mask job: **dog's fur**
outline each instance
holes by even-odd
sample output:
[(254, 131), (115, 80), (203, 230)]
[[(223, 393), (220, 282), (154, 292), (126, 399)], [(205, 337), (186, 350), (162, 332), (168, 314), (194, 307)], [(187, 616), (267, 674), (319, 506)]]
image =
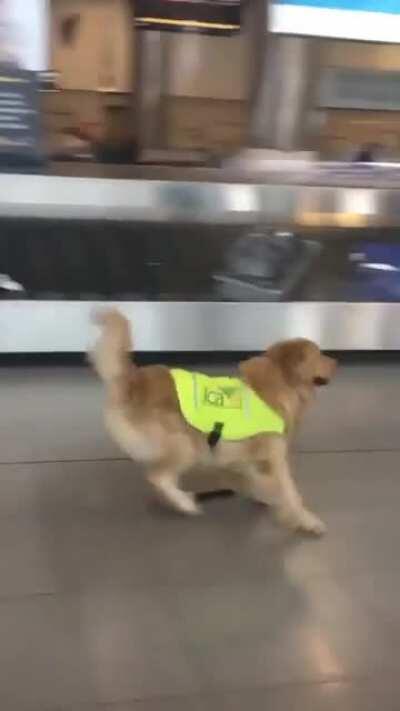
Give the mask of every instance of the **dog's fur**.
[(241, 471), (243, 475), (237, 488), (247, 496), (274, 507), (280, 521), (288, 527), (319, 535), (325, 530), (324, 524), (306, 508), (291, 476), (288, 460), (288, 444), (293, 431), (313, 397), (315, 386), (328, 383), (336, 367), (335, 360), (322, 354), (314, 343), (303, 338), (275, 344), (260, 356), (250, 358), (238, 364), (240, 377), (263, 399), (283, 417), (286, 427), (286, 435), (262, 434), (239, 441), (221, 440), (211, 452), (205, 435), (191, 427), (182, 416), (174, 383), (168, 368), (162, 365), (138, 367), (131, 361), (130, 354), (132, 348), (129, 325), (126, 318), (116, 310), (106, 310), (96, 315), (96, 321), (101, 329), (101, 335), (90, 357), (97, 372), (106, 385), (107, 394), (105, 412), (106, 424), (111, 435), (125, 453), (145, 466), (147, 479), (161, 497), (176, 509), (187, 514), (199, 514), (199, 508), (194, 496), (178, 487), (181, 476), (196, 464), (206, 463)]

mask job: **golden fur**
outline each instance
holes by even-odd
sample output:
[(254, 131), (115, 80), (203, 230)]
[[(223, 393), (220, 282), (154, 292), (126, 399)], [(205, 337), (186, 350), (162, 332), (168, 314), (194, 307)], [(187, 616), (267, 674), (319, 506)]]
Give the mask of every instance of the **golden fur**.
[(210, 451), (206, 436), (191, 427), (182, 417), (174, 384), (168, 368), (162, 365), (138, 367), (131, 361), (130, 354), (132, 348), (128, 321), (117, 310), (107, 310), (97, 315), (96, 320), (101, 329), (101, 335), (91, 356), (94, 367), (106, 385), (105, 420), (111, 436), (126, 454), (144, 465), (148, 481), (171, 506), (187, 514), (199, 514), (199, 508), (193, 495), (181, 489), (178, 484), (181, 476), (199, 462), (242, 471), (236, 487), (241, 493), (274, 507), (280, 521), (290, 528), (317, 534), (324, 532), (324, 525), (315, 514), (306, 509), (291, 476), (288, 461), (288, 443), (292, 432), (313, 397), (316, 385), (328, 383), (337, 365), (333, 359), (322, 354), (315, 344), (303, 338), (275, 344), (260, 356), (250, 358), (239, 364), (239, 374), (251, 388), (283, 417), (286, 425), (285, 436), (264, 434), (239, 441), (220, 440), (214, 450)]

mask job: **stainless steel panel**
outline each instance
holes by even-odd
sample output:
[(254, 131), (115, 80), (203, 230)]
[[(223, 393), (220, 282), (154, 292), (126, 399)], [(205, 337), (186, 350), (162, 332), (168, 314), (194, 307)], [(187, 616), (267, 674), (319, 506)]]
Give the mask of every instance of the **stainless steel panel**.
[[(317, 162), (311, 153), (303, 151), (285, 154), (269, 151), (266, 159), (264, 149), (249, 149), (236, 156), (225, 159), (223, 166), (218, 168), (198, 166), (136, 165), (116, 165), (87, 162), (57, 162), (49, 165), (47, 175), (68, 178), (79, 178), (87, 180), (94, 178), (103, 180), (150, 181), (203, 184), (224, 184), (312, 186), (349, 187), (367, 187), (375, 189), (400, 188), (400, 163), (375, 163), (371, 165), (359, 165), (347, 162)], [(31, 183), (36, 180), (36, 176), (30, 176)], [(11, 174), (11, 178), (20, 177)]]
[[(400, 320), (400, 304), (366, 303), (337, 303), (317, 302), (265, 303), (125, 302), (117, 305), (132, 322), (135, 349), (143, 351), (259, 351), (278, 339), (305, 337), (315, 340), (325, 349), (340, 350), (400, 350), (400, 329), (394, 327)], [(95, 331), (90, 322), (90, 314), (100, 303), (88, 302), (15, 301), (2, 301), (0, 311), (0, 353), (26, 352), (76, 352), (85, 351), (94, 338)]]
[(244, 24), (250, 39), (252, 74), (249, 93), (249, 145), (272, 148), (284, 151), (304, 150), (315, 143), (311, 139), (311, 113), (313, 109), (316, 80), (320, 69), (319, 52), (319, 42), (308, 38), (283, 36), (269, 32), (269, 20), (271, 12), (271, 3), (267, 0), (253, 0), (245, 6), (244, 17)]
[(249, 107), (248, 138), (248, 145), (255, 146), (265, 146), (265, 121), (264, 112), (265, 104), (267, 60), (267, 43), (270, 37), (268, 32), (269, 8), (269, 0), (254, 0), (245, 5), (242, 10), (245, 31), (249, 39), (248, 43), (250, 54), (249, 65), (252, 69), (249, 73), (249, 92), (248, 103)]
[(177, 221), (214, 223), (256, 220), (265, 214), (275, 217), (286, 217), (291, 206), (293, 189), (289, 186), (252, 186), (245, 184), (221, 184), (156, 181), (128, 181), (108, 179), (93, 179), (19, 175), (0, 175), (0, 216), (62, 217), (86, 219), (131, 219), (154, 222)]
[(313, 109), (315, 78), (319, 64), (318, 57), (319, 42), (309, 38), (269, 35), (266, 43), (265, 72), (262, 85), (259, 90), (258, 103), (254, 111), (257, 127), (257, 145), (285, 151), (307, 150), (312, 146), (311, 129), (311, 113)]
[[(183, 182), (172, 180), (123, 180), (111, 178), (92, 178), (39, 175), (0, 175), (0, 216), (82, 219), (127, 220), (154, 222), (181, 222), (199, 224), (229, 224), (266, 222), (270, 224), (351, 227), (400, 225), (400, 213), (398, 205), (398, 189), (400, 185), (400, 172), (398, 168), (385, 171), (378, 167), (374, 170), (376, 188), (371, 185), (371, 171), (365, 170), (350, 174), (338, 166), (335, 174), (334, 167), (316, 166), (309, 170), (292, 170), (282, 174), (268, 173), (269, 182), (264, 183), (262, 173), (256, 182), (232, 182)], [(350, 184), (341, 186), (336, 184), (346, 180)]]
[(139, 151), (164, 147), (165, 142), (165, 116), (164, 116), (166, 68), (167, 59), (165, 34), (158, 31), (144, 31), (136, 29), (134, 41), (136, 65), (136, 89), (135, 96), (137, 136)]

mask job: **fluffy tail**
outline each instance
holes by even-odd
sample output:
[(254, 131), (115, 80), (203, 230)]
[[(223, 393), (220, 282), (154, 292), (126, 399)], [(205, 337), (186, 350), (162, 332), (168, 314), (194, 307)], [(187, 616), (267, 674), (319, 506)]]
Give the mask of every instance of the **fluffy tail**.
[(90, 356), (90, 360), (101, 379), (108, 385), (116, 385), (123, 386), (129, 382), (134, 367), (129, 356), (132, 349), (129, 322), (117, 309), (105, 309), (94, 313), (92, 319), (101, 329), (101, 334)]

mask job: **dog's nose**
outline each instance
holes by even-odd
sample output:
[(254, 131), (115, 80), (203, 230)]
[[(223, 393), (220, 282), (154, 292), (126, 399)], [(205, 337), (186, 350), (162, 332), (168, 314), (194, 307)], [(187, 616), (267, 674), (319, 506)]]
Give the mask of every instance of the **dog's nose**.
[(318, 387), (327, 385), (329, 382), (329, 378), (327, 377), (318, 376), (314, 378), (314, 385), (318, 386)]

